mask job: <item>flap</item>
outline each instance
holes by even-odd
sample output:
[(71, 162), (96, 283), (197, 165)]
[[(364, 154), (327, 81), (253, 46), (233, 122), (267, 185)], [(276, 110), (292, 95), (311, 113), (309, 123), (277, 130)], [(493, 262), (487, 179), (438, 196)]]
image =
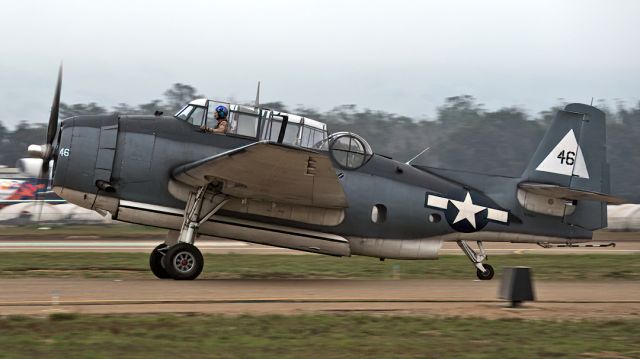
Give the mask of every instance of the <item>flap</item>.
[(574, 189), (550, 184), (535, 183), (529, 182), (519, 183), (519, 188), (525, 191), (544, 196), (569, 200), (587, 200), (603, 202), (611, 204), (619, 204), (628, 203), (625, 199), (607, 194)]
[(218, 181), (223, 183), (222, 193), (235, 197), (327, 208), (344, 208), (348, 206), (344, 191), (329, 157), (325, 154), (305, 149), (265, 141), (255, 143), (177, 167), (172, 174), (174, 179), (190, 186), (199, 187)]

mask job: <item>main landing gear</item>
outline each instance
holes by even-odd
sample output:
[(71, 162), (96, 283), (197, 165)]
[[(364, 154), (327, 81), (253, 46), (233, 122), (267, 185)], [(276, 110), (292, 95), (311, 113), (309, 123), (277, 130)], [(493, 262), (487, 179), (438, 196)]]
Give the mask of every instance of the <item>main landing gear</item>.
[(200, 226), (211, 218), (228, 200), (226, 196), (215, 191), (208, 186), (199, 188), (196, 192), (190, 193), (185, 210), (183, 223), (177, 240), (173, 243), (166, 242), (157, 246), (150, 255), (149, 262), (152, 273), (157, 277), (161, 279), (171, 278), (177, 280), (192, 280), (198, 277), (204, 266), (203, 255), (194, 244)]
[(149, 262), (150, 268), (152, 272), (157, 278), (162, 279), (166, 279), (171, 278), (167, 272), (162, 264), (162, 260), (165, 255), (168, 248), (169, 248), (166, 243), (162, 243), (155, 248), (151, 253), (149, 258)]
[(487, 257), (482, 241), (477, 241), (477, 245), (480, 253), (478, 254), (474, 249), (470, 247), (467, 241), (459, 240), (457, 244), (471, 261), (477, 269), (476, 272), (478, 279), (483, 280), (489, 280), (493, 278), (494, 274), (494, 270), (492, 266), (488, 264), (484, 264), (481, 262), (486, 261)]

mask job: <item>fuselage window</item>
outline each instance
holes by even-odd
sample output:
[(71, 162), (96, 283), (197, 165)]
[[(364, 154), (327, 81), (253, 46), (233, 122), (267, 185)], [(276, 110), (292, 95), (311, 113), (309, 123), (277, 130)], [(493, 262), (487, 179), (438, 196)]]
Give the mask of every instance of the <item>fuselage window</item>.
[(387, 215), (387, 209), (385, 205), (379, 204), (377, 204), (372, 207), (371, 214), (371, 221), (374, 223), (382, 223), (386, 221)]
[(343, 136), (337, 138), (332, 144), (330, 149), (332, 155), (335, 160), (342, 168), (353, 169), (360, 167), (366, 162), (367, 156), (364, 146), (360, 140), (353, 136)]
[(430, 215), (429, 213), (427, 217), (429, 222), (433, 223), (437, 223), (441, 221), (441, 215), (436, 213), (431, 213)]

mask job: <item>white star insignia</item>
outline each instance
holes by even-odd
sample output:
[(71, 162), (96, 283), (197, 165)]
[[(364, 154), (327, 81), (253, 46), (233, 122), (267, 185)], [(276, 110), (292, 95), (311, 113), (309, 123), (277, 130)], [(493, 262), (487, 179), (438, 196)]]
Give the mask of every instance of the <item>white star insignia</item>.
[(489, 220), (508, 224), (509, 220), (509, 213), (506, 211), (477, 205), (473, 203), (470, 193), (467, 191), (464, 201), (459, 201), (435, 195), (429, 194), (427, 196), (426, 206), (443, 210), (447, 210), (449, 201), (457, 208), (458, 212), (452, 224), (454, 224), (466, 219), (473, 228), (477, 229), (475, 218), (476, 214), (486, 209), (487, 209), (487, 219)]
[(453, 200), (449, 200), (459, 211), (453, 223), (454, 224), (466, 219), (474, 229), (476, 227), (475, 215), (480, 212), (487, 208), (473, 204), (471, 197), (469, 192), (467, 192), (464, 202)]

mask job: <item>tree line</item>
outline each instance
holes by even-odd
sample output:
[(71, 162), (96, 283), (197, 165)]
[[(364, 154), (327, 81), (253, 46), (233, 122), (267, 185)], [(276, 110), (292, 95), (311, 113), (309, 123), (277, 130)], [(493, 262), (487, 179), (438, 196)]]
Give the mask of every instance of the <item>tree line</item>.
[[(375, 152), (403, 161), (410, 159), (425, 148), (430, 148), (413, 162), (415, 164), (512, 176), (519, 176), (525, 168), (556, 112), (565, 105), (560, 103), (553, 107), (531, 116), (519, 107), (506, 107), (494, 111), (488, 110), (473, 97), (468, 95), (447, 97), (438, 108), (434, 120), (420, 120), (380, 110), (361, 109), (354, 105), (340, 105), (328, 111), (319, 111), (313, 108), (301, 106), (289, 108), (280, 101), (261, 104), (271, 109), (287, 111), (327, 123), (330, 132), (349, 131), (358, 133), (370, 143)], [(612, 193), (640, 203), (640, 158), (637, 148), (637, 142), (640, 137), (640, 102), (634, 105), (617, 104), (615, 108), (610, 108), (600, 101), (597, 106), (607, 114), (607, 133), (608, 159), (611, 169)], [(193, 99), (203, 97), (195, 88), (189, 85), (177, 83), (164, 92), (162, 99), (153, 100), (147, 103), (136, 105), (122, 103), (108, 109), (96, 103), (80, 104), (61, 104), (60, 114), (61, 118), (84, 114), (104, 114), (112, 112), (131, 114), (152, 114), (158, 110), (171, 115)], [(0, 164), (13, 166), (18, 158), (26, 157), (26, 149), (29, 144), (43, 142), (47, 124), (29, 124), (22, 121), (13, 131), (0, 124)]]

